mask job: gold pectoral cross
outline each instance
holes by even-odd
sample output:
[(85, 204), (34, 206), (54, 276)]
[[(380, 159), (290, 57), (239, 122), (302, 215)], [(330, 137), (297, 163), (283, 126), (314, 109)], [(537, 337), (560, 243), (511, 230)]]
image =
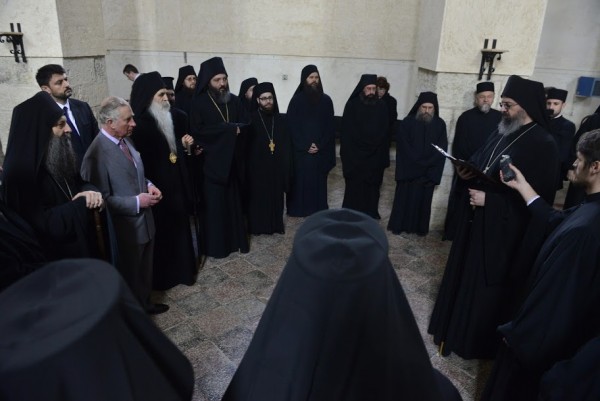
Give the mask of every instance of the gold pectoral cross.
[(270, 142), (268, 146), (272, 154), (273, 154), (275, 149), (275, 145), (272, 139), (270, 139)]

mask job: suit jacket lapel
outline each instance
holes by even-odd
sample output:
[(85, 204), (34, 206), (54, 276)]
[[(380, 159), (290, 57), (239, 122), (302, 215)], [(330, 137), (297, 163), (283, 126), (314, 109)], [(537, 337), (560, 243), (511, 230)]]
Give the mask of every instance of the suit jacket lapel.
[(147, 192), (143, 165), (140, 154), (135, 148), (129, 138), (125, 138), (124, 140), (127, 144), (129, 148), (131, 154), (134, 161), (137, 172), (137, 176), (140, 187), (140, 192)]

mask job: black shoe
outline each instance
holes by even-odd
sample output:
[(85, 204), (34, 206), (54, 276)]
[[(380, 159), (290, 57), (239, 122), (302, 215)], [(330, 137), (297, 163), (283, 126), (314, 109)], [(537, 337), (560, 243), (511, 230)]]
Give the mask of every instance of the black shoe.
[(156, 315), (161, 314), (169, 310), (169, 306), (165, 304), (157, 303), (155, 304), (151, 304), (146, 310), (147, 313), (151, 315)]

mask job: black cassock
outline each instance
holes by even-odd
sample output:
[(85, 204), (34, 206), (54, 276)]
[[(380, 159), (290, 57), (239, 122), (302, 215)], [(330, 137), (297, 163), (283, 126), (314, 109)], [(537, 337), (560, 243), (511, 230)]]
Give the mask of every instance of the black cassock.
[(387, 229), (396, 234), (403, 232), (425, 235), (429, 230), (432, 197), (435, 185), (440, 183), (444, 165), (446, 159), (431, 145), (434, 144), (446, 150), (448, 145), (445, 121), (435, 115), (429, 124), (416, 120), (414, 116), (409, 115), (399, 123), (396, 135), (396, 167), (395, 178), (397, 183), (392, 210)]
[[(294, 95), (289, 104), (286, 116), (293, 148), (293, 173), (291, 190), (286, 199), (287, 207), (287, 214), (291, 216), (303, 217), (328, 208), (327, 195), (327, 177), (329, 172), (335, 165), (335, 132), (333, 104), (329, 96), (323, 94), (317, 101), (313, 101), (303, 90)], [(319, 150), (316, 154), (307, 153), (311, 143), (315, 143)]]
[(203, 181), (202, 194), (203, 198), (202, 227), (205, 251), (207, 256), (222, 258), (235, 251), (248, 252), (249, 248), (241, 201), (241, 190), (244, 176), (246, 132), (248, 128), (242, 127), (239, 135), (236, 134), (239, 123), (248, 123), (247, 118), (239, 100), (235, 95), (231, 95), (230, 101), (226, 104), (215, 105), (206, 91), (195, 95), (189, 117), (190, 125), (190, 134), (194, 137), (195, 143), (203, 147)]
[(66, 258), (100, 257), (96, 241), (97, 237), (94, 231), (93, 212), (86, 207), (85, 197), (81, 197), (71, 200), (77, 193), (85, 191), (99, 191), (96, 187), (76, 177), (77, 184), (69, 186), (55, 179), (42, 167), (39, 172), (37, 189), (39, 187), (39, 207), (21, 212), (25, 220), (29, 222), (36, 232), (38, 238), (44, 249), (49, 261)]
[[(248, 229), (251, 234), (271, 234), (284, 232), (283, 216), (284, 208), (284, 193), (289, 191), (291, 168), (291, 139), (287, 130), (284, 119), (278, 114), (267, 114), (257, 110), (252, 113), (251, 125), (248, 134), (247, 159), (247, 169)], [(274, 141), (273, 153), (269, 146), (271, 137)]]
[[(588, 116), (583, 119), (580, 126), (575, 135), (571, 144), (569, 161), (572, 165), (576, 158), (576, 147), (577, 143), (583, 134), (594, 129), (600, 128), (600, 113), (597, 109), (594, 114)], [(568, 189), (564, 203), (564, 209), (568, 209), (581, 203), (586, 195), (583, 189), (570, 183)]]
[(389, 115), (387, 106), (382, 99), (371, 105), (364, 104), (358, 96), (350, 99), (345, 106), (340, 137), (340, 155), (345, 184), (343, 207), (360, 211), (374, 218), (379, 219), (378, 207), (381, 185), (385, 168), (389, 165), (389, 143), (388, 139)]
[(579, 401), (600, 400), (600, 364), (600, 337), (596, 337), (585, 345), (572, 358), (557, 363), (548, 371), (543, 376), (540, 384), (539, 401)]
[(147, 315), (133, 296), (114, 267), (105, 262), (92, 259), (64, 259), (46, 265), (0, 293), (0, 303), (3, 308), (0, 318), (0, 399), (7, 401), (27, 400), (64, 401), (84, 400), (91, 401), (111, 400), (178, 401), (191, 400), (194, 386), (193, 368), (188, 360)]
[(557, 189), (563, 189), (563, 180), (566, 180), (567, 171), (572, 167), (573, 160), (570, 160), (571, 149), (571, 145), (574, 139), (576, 128), (573, 123), (562, 116), (550, 119), (550, 131), (556, 142), (559, 150), (560, 164), (560, 173), (557, 179)]
[(600, 316), (598, 309), (600, 298), (600, 193), (587, 196), (584, 204), (562, 212), (554, 211), (539, 198), (529, 206), (534, 218), (546, 221), (550, 228), (555, 227), (542, 246), (532, 269), (532, 283), (524, 303), (511, 321), (499, 327), (500, 334), (506, 339), (509, 347), (502, 346), (482, 400), (523, 400), (536, 399), (541, 375), (559, 361), (573, 357), (578, 349), (600, 333)]
[[(452, 155), (459, 159), (467, 161), (482, 146), (483, 146), (491, 134), (496, 130), (501, 118), (501, 112), (492, 108), (486, 113), (482, 112), (476, 107), (466, 111), (460, 115), (456, 123), (454, 139), (452, 145)], [(448, 199), (448, 204), (444, 230), (444, 239), (453, 241), (458, 224), (457, 215), (457, 206), (460, 202), (459, 198), (468, 194), (468, 189), (465, 184), (455, 173), (453, 177), (452, 185)]]
[(187, 114), (190, 113), (194, 91), (187, 90), (183, 88), (176, 93), (175, 102), (175, 107), (183, 111)]
[(319, 212), (308, 218), (296, 234), (292, 252), (267, 305), (250, 344), (222, 400), (227, 401), (331, 401), (460, 400), (458, 392), (449, 381), (432, 367), (409, 304), (388, 256), (388, 243), (384, 232), (372, 218), (353, 210), (338, 209)]
[(0, 292), (11, 284), (32, 272), (42, 267), (47, 263), (44, 252), (31, 227), (18, 215), (6, 205), (4, 201), (0, 199)]
[(147, 110), (140, 115), (135, 117), (136, 123), (132, 137), (143, 161), (146, 177), (162, 192), (163, 198), (158, 204), (152, 207), (156, 228), (153, 264), (153, 290), (166, 290), (180, 284), (192, 285), (195, 281), (196, 269), (196, 260), (194, 252), (189, 219), (190, 199), (190, 188), (183, 146), (180, 139), (185, 131), (186, 121), (176, 117), (177, 114), (172, 112), (176, 147), (176, 158), (173, 164), (170, 158), (171, 150), (163, 134), (159, 130), (155, 120)]
[[(442, 351), (443, 355), (453, 352), (466, 359), (476, 358), (489, 359), (494, 358), (500, 341), (495, 328), (507, 320), (514, 309), (516, 300), (523, 289), (530, 267), (541, 244), (541, 239), (534, 235), (525, 235), (530, 213), (519, 194), (503, 184), (473, 180), (468, 183), (469, 188), (485, 191), (485, 206), (473, 208), (469, 203), (469, 197), (462, 198), (459, 207), (459, 225), (451, 249), (428, 329), (429, 333), (434, 335), (434, 342), (439, 345), (444, 344)], [(494, 135), (487, 142), (471, 159), (473, 164), (483, 170), (489, 165), (488, 177), (499, 180), (499, 156), (503, 154), (511, 155), (514, 165), (521, 170), (535, 191), (551, 204), (555, 193), (555, 179), (558, 167), (558, 151), (554, 140), (545, 129), (531, 122), (508, 136)]]

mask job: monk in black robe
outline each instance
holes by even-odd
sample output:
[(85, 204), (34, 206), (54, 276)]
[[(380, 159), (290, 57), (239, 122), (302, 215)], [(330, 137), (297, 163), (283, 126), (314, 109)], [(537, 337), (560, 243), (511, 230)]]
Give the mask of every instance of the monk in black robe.
[(386, 78), (380, 75), (377, 79), (377, 96), (387, 104), (389, 116), (389, 120), (390, 140), (393, 135), (398, 116), (397, 107), (397, 100), (389, 94), (390, 85)]
[(557, 178), (557, 190), (563, 189), (563, 180), (567, 180), (567, 173), (571, 167), (573, 161), (570, 156), (572, 143), (576, 132), (576, 128), (574, 123), (565, 118), (562, 114), (568, 94), (568, 91), (556, 88), (550, 88), (547, 92), (547, 97), (546, 104), (551, 117), (550, 120), (550, 131), (556, 142), (559, 150), (560, 166), (559, 176)]
[[(487, 81), (476, 84), (475, 106), (461, 114), (457, 119), (452, 147), (452, 155), (458, 159), (468, 161), (479, 148), (485, 144), (490, 135), (494, 134), (501, 119), (501, 112), (491, 108), (494, 98), (494, 82)], [(468, 195), (468, 189), (465, 181), (460, 179), (455, 172), (453, 176), (452, 185), (449, 196), (445, 223), (443, 240), (453, 240), (458, 226), (458, 206), (461, 202), (460, 198)]]
[(256, 108), (255, 102), (253, 102), (253, 91), (254, 87), (259, 83), (256, 77), (252, 77), (244, 80), (241, 84), (238, 96), (241, 102), (248, 112), (250, 113)]
[(0, 199), (0, 291), (32, 272), (42, 267), (47, 263), (44, 255), (44, 251), (38, 241), (35, 233), (28, 223), (6, 205), (4, 201)]
[(2, 187), (4, 200), (8, 206), (25, 220), (33, 228), (48, 261), (70, 257), (101, 257), (94, 230), (92, 210), (101, 208), (104, 204), (101, 193), (92, 185), (82, 180), (77, 167), (77, 159), (71, 143), (71, 130), (62, 111), (46, 92), (41, 92), (15, 107), (12, 118), (5, 161)]
[(178, 78), (174, 88), (175, 92), (175, 107), (183, 111), (189, 115), (193, 96), (195, 92), (197, 81), (197, 76), (192, 65), (188, 65), (179, 68)]
[[(594, 113), (583, 118), (579, 127), (573, 139), (571, 146), (571, 151), (569, 159), (571, 163), (576, 159), (576, 145), (583, 133), (599, 128), (600, 128), (600, 105)], [(575, 186), (570, 183), (568, 189), (565, 199), (563, 208), (566, 209), (580, 204), (583, 200), (585, 196), (585, 193), (581, 187)]]
[(308, 218), (296, 234), (292, 252), (262, 316), (252, 340), (222, 400), (227, 401), (257, 400), (266, 401), (286, 401), (325, 400), (331, 401), (460, 400), (458, 392), (449, 381), (432, 367), (409, 304), (388, 257), (388, 240), (376, 221), (357, 211), (343, 209), (319, 212)]
[(509, 155), (529, 179), (531, 184), (550, 205), (554, 199), (558, 154), (556, 144), (547, 129), (549, 117), (546, 113), (543, 84), (511, 75), (502, 94), (503, 119), (498, 127), (499, 134), (491, 136), (488, 141), (471, 159), (472, 164), (485, 173), (488, 179), (475, 178), (457, 167), (457, 172), (462, 179), (468, 180), (469, 196), (460, 201), (460, 223), (449, 256), (428, 329), (443, 356), (453, 352), (466, 359), (476, 358), (490, 359), (495, 356), (500, 340), (496, 333), (496, 327), (507, 320), (513, 312), (526, 280), (532, 262), (542, 242), (534, 235), (525, 235), (530, 213), (516, 192), (499, 183), (500, 162), (502, 155)]
[(389, 164), (389, 143), (388, 139), (389, 115), (386, 103), (377, 97), (376, 88), (377, 75), (371, 74), (364, 74), (345, 105), (340, 136), (340, 155), (345, 183), (344, 197), (342, 207), (361, 211), (376, 219), (380, 218), (378, 211), (379, 199), (384, 170)]
[(249, 251), (248, 239), (243, 215), (240, 189), (243, 185), (246, 150), (246, 132), (249, 119), (238, 97), (230, 93), (225, 67), (221, 58), (215, 57), (201, 63), (197, 90), (190, 113), (190, 132), (196, 144), (202, 146), (204, 159), (203, 168), (203, 217), (202, 221), (206, 255), (222, 259), (235, 251), (245, 253)]
[(506, 184), (518, 191), (527, 204), (533, 220), (544, 221), (549, 234), (542, 246), (531, 271), (532, 275), (527, 296), (519, 310), (508, 323), (501, 325), (498, 329), (504, 340), (482, 399), (486, 401), (499, 400), (536, 400), (542, 374), (559, 361), (573, 357), (579, 348), (600, 333), (600, 315), (597, 310), (600, 303), (600, 191), (600, 129), (584, 134), (578, 145), (577, 159), (569, 179), (575, 185), (583, 186), (587, 195), (583, 204), (564, 211), (555, 210), (541, 199), (526, 181), (526, 177), (515, 168), (516, 178)]
[(398, 125), (396, 136), (396, 167), (395, 178), (397, 182), (392, 210), (387, 228), (395, 234), (403, 232), (412, 233), (422, 236), (428, 234), (431, 211), (431, 205), (434, 189), (440, 182), (445, 160), (443, 156), (431, 145), (434, 144), (445, 150), (447, 149), (447, 137), (445, 121), (439, 117), (439, 107), (436, 94), (432, 92), (422, 92), (410, 112)]
[(253, 91), (253, 99), (256, 106), (252, 113), (250, 129), (248, 133), (247, 162), (247, 170), (248, 230), (250, 234), (263, 234), (284, 233), (283, 215), (284, 211), (284, 193), (289, 191), (291, 168), (291, 140), (284, 120), (279, 111), (276, 94), (272, 83), (265, 82), (256, 85)]
[(133, 128), (132, 139), (142, 158), (146, 178), (162, 190), (163, 200), (152, 207), (156, 229), (153, 264), (153, 290), (167, 290), (179, 284), (192, 285), (195, 281), (196, 263), (188, 215), (191, 203), (191, 193), (184, 156), (183, 137), (193, 144), (193, 137), (184, 135), (186, 121), (176, 120), (167, 100), (167, 92), (159, 72), (151, 72), (143, 74), (134, 81), (130, 98), (136, 126)]
[(557, 363), (548, 371), (543, 376), (540, 384), (539, 401), (587, 401), (600, 399), (600, 360), (600, 335), (587, 343), (571, 358)]
[(313, 65), (307, 65), (302, 70), (300, 83), (289, 104), (287, 112), (287, 120), (293, 148), (293, 174), (291, 191), (286, 198), (287, 208), (287, 214), (291, 216), (303, 217), (328, 208), (327, 191), (327, 178), (330, 170), (334, 167), (336, 162), (335, 147), (335, 129), (333, 104), (330, 97), (323, 93), (323, 87), (317, 67)]

